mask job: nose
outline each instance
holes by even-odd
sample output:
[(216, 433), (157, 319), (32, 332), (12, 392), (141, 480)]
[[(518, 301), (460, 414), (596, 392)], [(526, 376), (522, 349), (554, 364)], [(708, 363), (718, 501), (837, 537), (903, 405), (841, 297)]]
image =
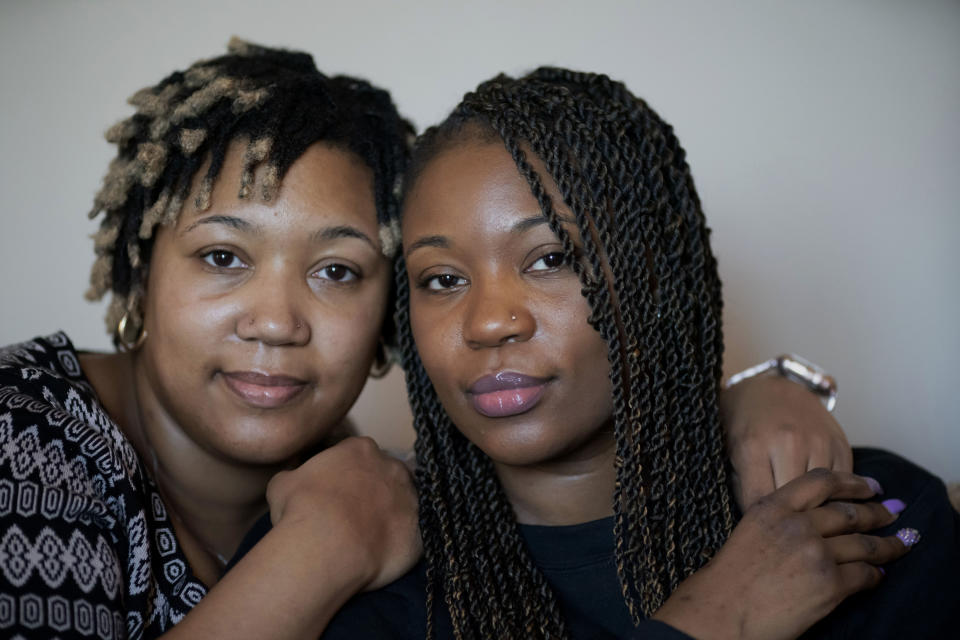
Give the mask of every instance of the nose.
[(469, 291), (463, 329), (465, 342), (472, 348), (476, 349), (494, 347), (513, 342), (522, 342), (530, 339), (536, 331), (536, 321), (520, 286), (513, 286), (505, 280), (496, 280), (486, 284), (474, 281)]
[(241, 312), (237, 317), (236, 332), (238, 337), (246, 341), (256, 341), (273, 346), (299, 346), (307, 344), (311, 337), (311, 327), (301, 308), (301, 300), (305, 293), (302, 289), (307, 287), (306, 283), (301, 283), (297, 278), (281, 273), (258, 273), (244, 285), (246, 295)]

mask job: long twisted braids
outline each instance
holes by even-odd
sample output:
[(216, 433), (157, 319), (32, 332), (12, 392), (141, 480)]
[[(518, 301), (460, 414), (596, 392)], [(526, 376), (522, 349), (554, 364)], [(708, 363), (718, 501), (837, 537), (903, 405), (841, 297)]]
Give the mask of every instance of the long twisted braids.
[[(176, 222), (197, 172), (208, 156), (211, 160), (194, 203), (200, 211), (209, 208), (211, 191), (222, 167), (229, 144), (236, 139), (247, 139), (238, 198), (260, 197), (268, 202), (275, 194), (286, 171), (311, 144), (319, 141), (354, 153), (372, 169), (383, 251), (391, 257), (398, 245), (398, 196), (400, 176), (408, 160), (413, 127), (400, 117), (388, 93), (362, 80), (345, 76), (328, 77), (318, 71), (310, 54), (257, 46), (234, 38), (228, 46), (228, 55), (197, 62), (184, 71), (174, 72), (155, 86), (140, 90), (128, 100), (137, 109), (134, 115), (109, 128), (105, 138), (119, 147), (89, 216), (105, 215), (94, 238), (97, 258), (92, 269), (87, 299), (100, 299), (108, 290), (114, 293), (106, 318), (108, 332), (114, 331), (122, 315), (129, 313), (135, 326), (141, 325), (140, 307), (156, 226)], [(267, 169), (255, 195), (254, 172), (263, 163)], [(385, 338), (392, 338), (392, 323), (386, 323)]]
[[(709, 233), (683, 151), (670, 126), (622, 85), (603, 76), (543, 67), (519, 80), (500, 75), (468, 94), (445, 122), (425, 132), (415, 148), (407, 185), (445, 148), (479, 139), (502, 140), (531, 189), (578, 276), (592, 311), (589, 322), (609, 344), (616, 444), (615, 531), (617, 565), (623, 596), (635, 624), (658, 609), (680, 582), (704, 564), (723, 544), (733, 525), (717, 403), (722, 351), (720, 283), (708, 240)], [(458, 638), (560, 638), (566, 635), (556, 599), (525, 549), (511, 507), (487, 457), (458, 433), (440, 404), (417, 354), (409, 324), (409, 290), (402, 260), (398, 262), (399, 339), (416, 428), (421, 525), (428, 564), (428, 630), (432, 634), (432, 609), (440, 596), (448, 606)], [(537, 173), (525, 157), (529, 150), (542, 159), (577, 221), (583, 245), (583, 261), (573, 259), (574, 248)]]

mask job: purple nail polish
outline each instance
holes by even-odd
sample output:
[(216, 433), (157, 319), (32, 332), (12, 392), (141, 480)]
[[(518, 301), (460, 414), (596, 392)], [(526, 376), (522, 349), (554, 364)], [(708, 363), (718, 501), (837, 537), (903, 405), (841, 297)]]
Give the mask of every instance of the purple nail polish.
[(882, 495), (884, 492), (881, 486), (877, 480), (871, 477), (861, 476), (875, 494)]
[(885, 500), (881, 503), (892, 515), (896, 515), (903, 511), (906, 507), (905, 503), (901, 500), (894, 498), (890, 498), (892, 499)]
[(894, 535), (907, 547), (911, 547), (917, 543), (920, 539), (920, 533), (917, 529), (911, 528), (902, 528)]
[(886, 572), (884, 568), (882, 567), (878, 567), (878, 569), (882, 576), (886, 576)]

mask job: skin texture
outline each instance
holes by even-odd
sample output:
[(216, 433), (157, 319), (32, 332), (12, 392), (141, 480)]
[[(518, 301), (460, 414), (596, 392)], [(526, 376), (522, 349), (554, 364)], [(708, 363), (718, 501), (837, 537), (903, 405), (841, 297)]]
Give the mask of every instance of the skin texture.
[[(461, 432), (494, 460), (496, 469), (521, 522), (537, 524), (572, 524), (612, 514), (611, 501), (591, 499), (597, 489), (613, 484), (613, 449), (611, 389), (605, 343), (586, 321), (589, 309), (573, 269), (562, 264), (562, 245), (547, 225), (525, 182), (501, 146), (485, 145), (446, 151), (423, 172), (406, 200), (403, 228), (411, 287), (411, 323), (420, 354), (442, 403)], [(480, 377), (505, 371), (517, 372), (546, 380), (539, 402), (528, 412), (508, 417), (488, 417), (476, 411), (471, 387)]]
[[(408, 211), (417, 211), (417, 217), (404, 216), (408, 264), (416, 304), (412, 320), (416, 332), (422, 326), (431, 336), (419, 342), (421, 357), (444, 367), (437, 390), (454, 420), (476, 444), (503, 451), (494, 458), (508, 463), (522, 461), (526, 445), (536, 441), (535, 434), (551, 416), (562, 415), (561, 423), (599, 425), (610, 411), (608, 368), (603, 341), (584, 321), (588, 308), (571, 270), (532, 268), (536, 260), (561, 248), (545, 224), (512, 231), (512, 207), (523, 201), (523, 220), (540, 217), (539, 209), (513, 165), (483, 161), (491, 176), (474, 187), (464, 184), (476, 177), (476, 166), (454, 153), (422, 175), (405, 203)], [(747, 380), (721, 394), (721, 412), (734, 474), (734, 494), (742, 510), (804, 472), (819, 467), (848, 472), (852, 470), (852, 455), (843, 431), (813, 393), (776, 375)], [(512, 429), (497, 428), (505, 420), (479, 415), (472, 407), (470, 393), (464, 393), (479, 376), (507, 369), (540, 377), (554, 377), (538, 407)], [(591, 447), (567, 464), (556, 488), (579, 495), (585, 476), (608, 482), (614, 453), (609, 425), (603, 425)], [(503, 465), (500, 476), (508, 490), (512, 488), (521, 522), (562, 524), (577, 520), (571, 501), (551, 507), (565, 513), (529, 514), (522, 492), (532, 487), (527, 477), (540, 475), (541, 469)], [(574, 340), (565, 363), (554, 362), (559, 349), (547, 349), (539, 362), (530, 360), (526, 343), (554, 345)], [(562, 311), (523, 308), (513, 303), (525, 288), (540, 296), (533, 304), (564, 299)], [(470, 222), (447, 214), (467, 204), (484, 209), (490, 220)], [(576, 400), (598, 384), (597, 395), (605, 400), (592, 408)], [(562, 199), (551, 181), (546, 185), (555, 203), (563, 209)], [(437, 280), (439, 275), (471, 281), (469, 287), (459, 280)], [(584, 409), (597, 410), (595, 415), (579, 420)], [(481, 152), (496, 157), (495, 145)], [(572, 224), (567, 228), (575, 238), (578, 232)], [(444, 260), (455, 250), (458, 260)], [(585, 496), (584, 503), (603, 507)], [(570, 402), (565, 405), (551, 402), (561, 398)], [(543, 168), (536, 157), (532, 158), (539, 171)], [(483, 305), (475, 304), (476, 296), (482, 296)], [(510, 346), (493, 350), (503, 341)], [(420, 286), (433, 277), (431, 287)], [(429, 198), (417, 195), (429, 189)]]
[(853, 463), (852, 452), (842, 429), (831, 413), (827, 412), (816, 396), (799, 385), (771, 372), (742, 382), (724, 391), (720, 397), (721, 419), (724, 425), (728, 450), (735, 473), (732, 478), (737, 501), (743, 511), (764, 496), (811, 469), (823, 468), (850, 473)]
[(816, 469), (794, 480), (753, 505), (712, 562), (682, 583), (654, 616), (696, 638), (774, 640), (796, 638), (853, 593), (875, 586), (883, 577), (878, 567), (902, 556), (909, 550), (894, 536), (880, 538), (859, 533), (890, 524), (897, 518), (878, 503), (851, 503), (843, 500), (865, 500), (875, 495), (864, 479), (853, 474)]
[[(276, 197), (269, 202), (237, 199), (243, 144), (232, 145), (206, 212), (187, 207), (175, 226), (157, 231), (143, 308), (147, 340), (135, 353), (84, 356), (81, 363), (111, 416), (115, 418), (148, 467), (172, 513), (178, 538), (197, 576), (214, 589), (172, 634), (208, 634), (215, 630), (218, 637), (314, 637), (349, 595), (400, 576), (419, 556), (415, 496), (408, 472), (400, 462), (387, 458), (369, 439), (350, 439), (303, 462), (341, 421), (363, 387), (372, 363), (385, 310), (392, 266), (380, 251), (370, 169), (347, 152), (315, 143), (291, 166)], [(250, 525), (269, 508), (276, 528), (219, 584), (222, 559), (231, 557)], [(263, 573), (278, 566), (290, 568), (271, 582), (269, 597), (264, 600)]]
[(192, 612), (163, 638), (223, 638), (227, 640), (273, 638), (317, 638), (335, 613), (354, 593), (383, 586), (406, 572), (421, 553), (417, 532), (416, 501), (407, 469), (398, 461), (385, 455), (369, 438), (350, 438), (314, 456), (295, 470), (278, 474), (270, 483), (267, 491), (274, 527), (206, 596)]
[[(385, 306), (389, 267), (379, 250), (368, 169), (347, 153), (315, 144), (291, 168), (276, 199), (268, 203), (238, 200), (240, 144), (229, 152), (209, 210), (199, 214), (188, 207), (175, 227), (158, 231), (144, 309), (148, 339), (135, 354), (85, 355), (82, 364), (104, 403), (148, 464), (174, 515), (178, 538), (197, 576), (214, 587), (198, 607), (170, 632), (171, 637), (315, 637), (352, 592), (384, 585), (407, 570), (419, 553), (414, 495), (407, 472), (366, 439), (350, 439), (301, 463), (304, 454), (334, 428), (359, 394), (369, 370)], [(542, 224), (521, 236), (547, 245), (541, 255), (511, 256), (521, 265), (509, 297), (535, 283), (546, 300), (562, 294), (576, 313), (538, 321), (533, 333), (571, 338), (570, 348), (591, 362), (589, 371), (571, 367), (573, 362), (544, 359), (545, 372), (563, 382), (551, 397), (568, 397), (560, 412), (587, 410), (562, 437), (542, 443), (544, 420), (516, 431), (487, 433), (506, 458), (502, 471), (525, 521), (563, 523), (603, 516), (610, 506), (594, 496), (612, 482), (612, 444), (609, 431), (609, 385), (602, 341), (585, 323), (586, 306), (572, 273), (533, 265), (557, 242)], [(281, 374), (305, 383), (289, 401), (262, 407), (267, 390), (253, 390), (253, 405), (225, 381), (225, 374), (240, 371)], [(229, 557), (253, 521), (269, 507), (275, 527), (222, 582), (217, 556)], [(478, 316), (471, 345), (491, 353), (498, 327)], [(552, 511), (542, 509), (544, 489), (563, 489), (567, 498)], [(607, 401), (598, 405), (573, 402), (584, 384)], [(343, 265), (364, 277), (341, 282), (343, 271), (332, 265)], [(523, 332), (530, 333), (530, 314), (518, 316)], [(507, 343), (524, 343), (521, 334), (506, 337)], [(548, 486), (536, 480), (546, 476), (557, 480)], [(550, 464), (526, 464), (545, 456)]]
[[(550, 256), (561, 249), (546, 224), (536, 224), (540, 209), (508, 153), (501, 145), (467, 140), (440, 153), (426, 165), (406, 200), (402, 230), (411, 289), (411, 324), (420, 357), (444, 407), (460, 432), (491, 458), (520, 523), (573, 524), (610, 515), (614, 487), (610, 397), (605, 344), (586, 321), (589, 311), (572, 270)], [(873, 490), (862, 477), (817, 468), (754, 503), (717, 556), (676, 590), (655, 616), (697, 638), (793, 638), (824, 616), (848, 595), (876, 584), (882, 575), (876, 567), (902, 556), (907, 550), (895, 537), (877, 538), (859, 533), (892, 523), (896, 517), (879, 504), (844, 502), (872, 498)], [(470, 393), (477, 378), (506, 369), (546, 379), (539, 401), (514, 415), (492, 418), (477, 410)], [(541, 162), (531, 158), (556, 204), (561, 201)], [(761, 457), (768, 470), (777, 467)]]
[[(229, 464), (284, 464), (319, 439), (346, 414), (366, 380), (384, 314), (390, 269), (378, 246), (371, 171), (345, 152), (315, 144), (292, 166), (275, 201), (237, 200), (233, 173), (239, 170), (239, 152), (233, 152), (214, 191), (211, 208), (199, 214), (186, 210), (174, 228), (160, 230), (155, 243), (145, 303), (145, 326), (149, 338), (134, 359), (139, 406), (152, 417), (142, 424), (154, 449), (181, 445), (200, 448)], [(262, 408), (233, 392), (230, 373), (249, 372), (288, 376), (299, 381), (295, 397), (274, 408)]]

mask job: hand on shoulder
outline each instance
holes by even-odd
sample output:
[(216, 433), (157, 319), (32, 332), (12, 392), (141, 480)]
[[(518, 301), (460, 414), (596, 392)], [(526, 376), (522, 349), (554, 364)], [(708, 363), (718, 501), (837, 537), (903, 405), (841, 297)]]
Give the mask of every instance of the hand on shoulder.
[(760, 500), (749, 509), (713, 561), (682, 583), (654, 617), (698, 638), (735, 638), (773, 640), (795, 638), (826, 615), (851, 594), (875, 586), (883, 578), (879, 567), (904, 555), (909, 549), (897, 536), (877, 537), (861, 533), (891, 524), (897, 517), (878, 502), (849, 502), (869, 499), (875, 495), (876, 484), (850, 473), (814, 469)]
[(728, 452), (734, 471), (732, 480), (737, 504), (744, 512), (759, 499), (812, 469), (820, 467), (837, 471), (851, 471), (853, 464), (852, 450), (841, 427), (817, 396), (802, 386), (781, 376), (772, 374), (750, 378), (726, 389), (720, 396), (720, 405)]
[(313, 456), (296, 469), (279, 473), (268, 484), (267, 495), (274, 527), (303, 525), (304, 532), (316, 531), (306, 544), (316, 544), (318, 539), (335, 546), (344, 554), (353, 557), (365, 590), (377, 589), (398, 578), (413, 566), (422, 551), (417, 518), (417, 498), (410, 473), (403, 463), (383, 452), (371, 438), (351, 437)]

